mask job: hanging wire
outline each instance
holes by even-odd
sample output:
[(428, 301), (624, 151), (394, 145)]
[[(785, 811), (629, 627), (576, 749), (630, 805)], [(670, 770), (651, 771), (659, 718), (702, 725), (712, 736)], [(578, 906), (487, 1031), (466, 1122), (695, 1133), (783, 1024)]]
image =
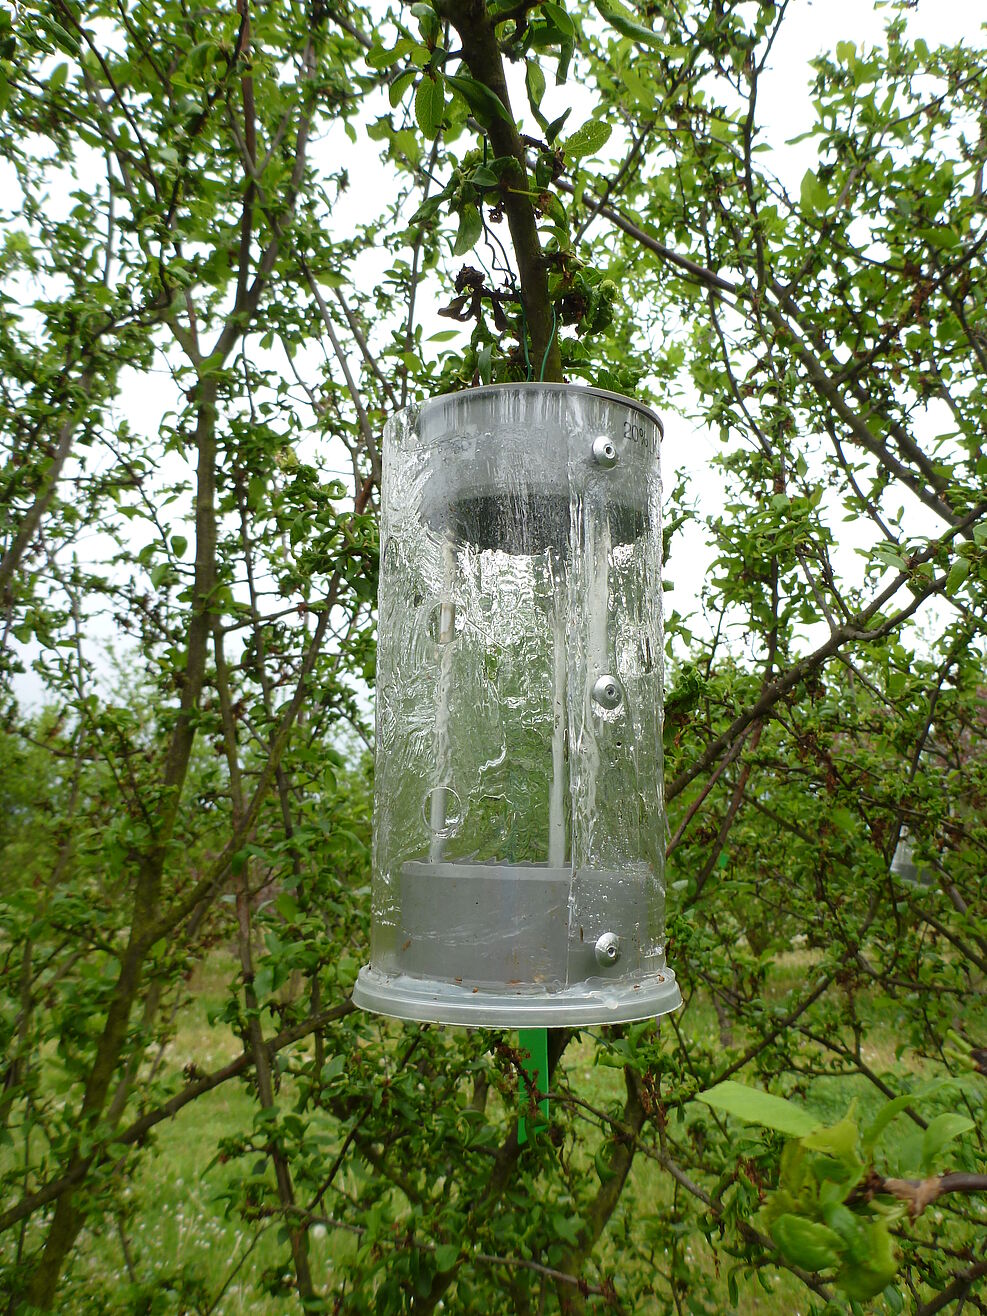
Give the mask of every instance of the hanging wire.
[(522, 327), (521, 340), (526, 368), (526, 380), (531, 381), (533, 376), (528, 347), (528, 329), (526, 315), (523, 300), (521, 300), (521, 313)]
[(539, 377), (539, 382), (543, 382), (545, 370), (548, 358), (556, 333), (557, 323), (555, 309), (553, 304), (552, 311), (552, 330), (542, 359)]
[[(522, 343), (526, 368), (526, 381), (533, 381), (533, 372), (528, 349), (528, 326), (523, 301), (521, 305), (522, 331)], [(557, 331), (557, 320), (554, 305), (552, 311), (552, 330), (542, 358), (539, 375), (539, 382), (544, 382), (544, 376), (548, 358)]]

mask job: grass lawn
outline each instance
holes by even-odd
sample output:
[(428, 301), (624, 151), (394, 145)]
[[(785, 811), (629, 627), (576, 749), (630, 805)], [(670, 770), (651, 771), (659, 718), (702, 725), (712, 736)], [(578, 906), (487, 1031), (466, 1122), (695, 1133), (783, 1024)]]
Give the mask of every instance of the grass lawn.
[[(242, 1157), (226, 1162), (214, 1160), (221, 1139), (251, 1127), (257, 1107), (247, 1083), (233, 1080), (195, 1102), (156, 1130), (153, 1149), (140, 1160), (139, 1174), (125, 1190), (124, 1217), (101, 1233), (84, 1233), (69, 1275), (73, 1311), (212, 1312), (219, 1314), (294, 1312), (299, 1308), (293, 1296), (265, 1296), (258, 1282), (285, 1253), (275, 1239), (276, 1226), (244, 1222), (236, 1210), (226, 1211), (231, 1178), (249, 1172)], [(716, 1310), (726, 1316), (796, 1316), (805, 1309), (806, 1290), (786, 1273), (763, 1272), (773, 1291), (770, 1295), (754, 1280), (741, 1278), (738, 1304), (729, 1303), (726, 1276), (734, 1260), (716, 1252), (703, 1236), (684, 1224), (679, 1254), (648, 1253), (646, 1218), (673, 1212), (688, 1220), (688, 1205), (668, 1173), (641, 1154), (599, 1250), (600, 1271), (615, 1277), (619, 1291), (628, 1277), (677, 1268), (712, 1282)], [(230, 1029), (209, 1023), (208, 1012), (221, 1004), (235, 969), (232, 960), (217, 952), (197, 974), (164, 1063), (176, 1075), (191, 1061), (204, 1070), (216, 1068), (239, 1052), (239, 1041)], [(595, 1063), (593, 1040), (583, 1035), (565, 1053), (565, 1079), (575, 1094), (600, 1110), (622, 1101), (624, 1092), (622, 1070)], [(351, 1235), (315, 1226), (310, 1236), (313, 1277), (322, 1292), (332, 1293), (334, 1262), (355, 1245)], [(848, 1086), (820, 1077), (810, 1082), (807, 1103), (829, 1122), (845, 1114)], [(895, 1063), (894, 1021), (876, 1018), (868, 1035), (866, 1062), (880, 1072)], [(691, 1036), (719, 1037), (717, 1019), (709, 1001), (697, 995), (678, 1023)], [(781, 994), (811, 971), (811, 952), (797, 952), (777, 964), (774, 989)], [(864, 1114), (881, 1101), (863, 1078), (849, 1082)], [(325, 1115), (328, 1162), (341, 1138), (338, 1125)], [(596, 1135), (588, 1134), (579, 1152), (591, 1177)], [(657, 1315), (667, 1309), (657, 1298), (633, 1310)], [(490, 1107), (507, 1122), (514, 1112)]]

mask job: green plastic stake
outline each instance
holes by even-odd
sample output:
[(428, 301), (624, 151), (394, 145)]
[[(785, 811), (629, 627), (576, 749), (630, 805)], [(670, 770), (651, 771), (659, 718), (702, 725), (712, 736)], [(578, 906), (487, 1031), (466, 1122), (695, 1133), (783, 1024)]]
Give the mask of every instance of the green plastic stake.
[[(523, 1067), (527, 1082), (522, 1078), (519, 1088), (521, 1114), (518, 1123), (518, 1143), (522, 1146), (527, 1143), (529, 1135), (528, 1122), (528, 1113), (530, 1109), (532, 1086), (538, 1093), (546, 1093), (548, 1089), (548, 1031), (544, 1029), (519, 1029), (519, 1046), (523, 1059)], [(546, 1095), (538, 1101), (539, 1114), (532, 1123), (531, 1135), (548, 1126), (549, 1101)]]

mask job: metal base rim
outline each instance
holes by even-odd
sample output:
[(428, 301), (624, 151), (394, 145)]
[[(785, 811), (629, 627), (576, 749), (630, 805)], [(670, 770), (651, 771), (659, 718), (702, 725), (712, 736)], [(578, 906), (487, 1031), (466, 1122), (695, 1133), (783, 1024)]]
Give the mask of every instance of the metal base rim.
[(404, 975), (387, 975), (367, 966), (360, 971), (351, 999), (359, 1008), (393, 1018), (474, 1027), (560, 1027), (619, 1023), (658, 1017), (676, 1009), (683, 1003), (674, 972), (666, 967), (661, 974), (634, 984), (579, 985), (548, 994), (496, 992), (488, 989), (477, 990), (438, 980), (419, 979)]

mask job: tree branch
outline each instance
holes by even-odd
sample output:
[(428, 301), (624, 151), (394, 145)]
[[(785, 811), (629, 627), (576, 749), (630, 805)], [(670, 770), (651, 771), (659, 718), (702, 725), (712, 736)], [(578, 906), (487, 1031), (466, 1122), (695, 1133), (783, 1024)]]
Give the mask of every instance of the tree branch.
[(494, 115), (487, 126), (495, 156), (513, 158), (514, 166), (503, 174), (503, 200), (518, 265), (522, 301), (531, 341), (531, 360), (544, 363), (543, 378), (558, 382), (562, 377), (561, 359), (553, 311), (548, 292), (547, 272), (538, 235), (535, 211), (529, 195), (529, 183), (524, 148), (513, 117), (502, 59), (491, 18), (483, 0), (437, 0), (437, 11), (456, 29), (462, 44), (462, 56), (474, 78), (496, 95), (507, 111), (509, 122)]
[[(631, 1168), (641, 1132), (647, 1119), (647, 1111), (643, 1097), (644, 1085), (640, 1073), (629, 1065), (624, 1067), (626, 1097), (620, 1129), (615, 1126), (615, 1137), (609, 1165), (611, 1175), (603, 1181), (582, 1221), (579, 1243), (564, 1252), (559, 1268), (578, 1281), (585, 1264), (616, 1208)], [(562, 1316), (578, 1316), (587, 1309), (582, 1293), (569, 1287), (559, 1287), (557, 1291)]]

